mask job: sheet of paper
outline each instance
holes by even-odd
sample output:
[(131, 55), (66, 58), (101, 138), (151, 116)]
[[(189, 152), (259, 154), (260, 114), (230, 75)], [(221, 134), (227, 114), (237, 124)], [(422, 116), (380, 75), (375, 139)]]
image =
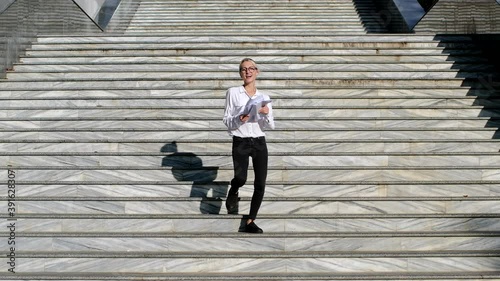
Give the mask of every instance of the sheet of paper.
[(265, 100), (263, 96), (258, 96), (253, 99), (250, 99), (245, 106), (241, 114), (245, 115), (249, 115), (249, 120), (246, 122), (256, 122), (261, 119), (262, 119), (262, 117), (258, 112), (260, 108), (266, 105), (272, 101), (270, 99), (266, 99)]

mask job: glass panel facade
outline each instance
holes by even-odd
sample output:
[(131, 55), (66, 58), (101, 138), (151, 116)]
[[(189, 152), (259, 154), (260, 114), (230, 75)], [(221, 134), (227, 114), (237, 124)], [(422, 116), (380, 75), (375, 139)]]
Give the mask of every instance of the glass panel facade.
[(73, 0), (87, 15), (91, 20), (103, 30), (106, 28), (115, 12), (121, 1), (122, 0)]
[(121, 0), (82, 0), (86, 5), (82, 7), (72, 0), (0, 0), (0, 77), (4, 76), (5, 70), (9, 69), (34, 38), (38, 34), (63, 34), (79, 32), (90, 33), (100, 33), (105, 29), (119, 4)]
[(17, 0), (3, 0), (1, 1), (0, 2), (0, 14), (7, 9), (10, 5), (16, 1)]

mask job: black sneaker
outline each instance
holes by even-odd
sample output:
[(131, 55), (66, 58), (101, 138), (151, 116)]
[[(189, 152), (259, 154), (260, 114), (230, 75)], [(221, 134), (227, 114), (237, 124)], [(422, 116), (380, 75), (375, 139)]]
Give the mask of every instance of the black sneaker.
[(252, 221), (251, 223), (246, 225), (244, 231), (250, 233), (263, 233), (263, 230), (260, 228)]
[(238, 196), (238, 192), (234, 194), (228, 194), (227, 198), (226, 199), (226, 206), (228, 214), (237, 214), (238, 212), (238, 202), (240, 199)]

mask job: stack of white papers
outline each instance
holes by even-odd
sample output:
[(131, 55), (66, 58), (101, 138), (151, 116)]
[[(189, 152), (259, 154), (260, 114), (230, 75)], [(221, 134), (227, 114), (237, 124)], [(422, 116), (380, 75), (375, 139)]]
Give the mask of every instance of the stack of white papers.
[(259, 109), (264, 106), (271, 102), (271, 100), (267, 98), (266, 100), (264, 96), (258, 96), (254, 98), (249, 100), (245, 106), (240, 114), (241, 115), (249, 115), (249, 120), (246, 122), (257, 122), (261, 119), (263, 119), (262, 115), (258, 113)]

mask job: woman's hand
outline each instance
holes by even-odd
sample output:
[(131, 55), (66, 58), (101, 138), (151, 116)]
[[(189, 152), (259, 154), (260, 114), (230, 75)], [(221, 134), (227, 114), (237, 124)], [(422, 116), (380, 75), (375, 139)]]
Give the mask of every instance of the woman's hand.
[(262, 107), (259, 109), (259, 113), (267, 115), (269, 113), (269, 109), (267, 105), (266, 103), (266, 105)]
[(240, 115), (239, 117), (241, 122), (245, 123), (246, 122), (248, 121), (250, 116), (248, 115)]

